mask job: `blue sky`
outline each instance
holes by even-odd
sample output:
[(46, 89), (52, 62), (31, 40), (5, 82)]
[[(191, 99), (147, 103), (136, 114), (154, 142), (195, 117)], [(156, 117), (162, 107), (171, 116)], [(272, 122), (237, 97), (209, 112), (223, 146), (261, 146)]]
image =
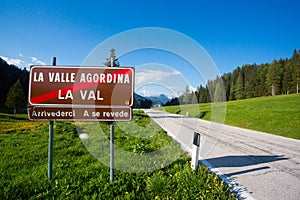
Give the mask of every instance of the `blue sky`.
[[(5, 0), (1, 2), (0, 23), (1, 28), (0, 41), (1, 45), (0, 56), (10, 62), (26, 68), (30, 64), (51, 64), (51, 58), (56, 55), (58, 65), (81, 65), (92, 50), (100, 43), (116, 34), (132, 29), (144, 27), (159, 27), (174, 30), (186, 35), (200, 44), (214, 61), (220, 73), (231, 72), (235, 67), (247, 64), (272, 62), (272, 60), (291, 56), (294, 49), (300, 49), (300, 28), (299, 20), (300, 0), (233, 0), (209, 1), (205, 0), (193, 1), (156, 0), (148, 1), (75, 1), (54, 1), (32, 0), (27, 1), (15, 0)], [(168, 67), (180, 72), (189, 85), (195, 88), (204, 81), (199, 78), (192, 78), (193, 72), (187, 67), (185, 61), (175, 61), (172, 57), (157, 51), (144, 51), (135, 56), (131, 54), (124, 58), (120, 57), (120, 65), (135, 66), (150, 63), (161, 63), (168, 66), (163, 72), (168, 71), (170, 76), (177, 74), (167, 69)], [(159, 67), (154, 67), (155, 71), (147, 68), (135, 75), (143, 75), (145, 71), (155, 74), (154, 71), (158, 72)]]

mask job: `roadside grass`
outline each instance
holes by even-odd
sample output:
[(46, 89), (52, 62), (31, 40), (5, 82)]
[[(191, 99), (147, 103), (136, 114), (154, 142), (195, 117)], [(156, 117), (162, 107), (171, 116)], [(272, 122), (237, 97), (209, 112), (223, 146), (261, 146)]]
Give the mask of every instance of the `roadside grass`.
[[(1, 114), (0, 119), (1, 130), (0, 135), (0, 199), (234, 199), (229, 186), (225, 185), (217, 176), (208, 171), (207, 167), (201, 165), (197, 172), (190, 169), (190, 158), (183, 153), (177, 160), (170, 165), (159, 170), (143, 173), (132, 173), (115, 170), (115, 180), (111, 183), (109, 179), (109, 168), (90, 154), (78, 136), (77, 130), (85, 131), (85, 129), (96, 127), (95, 123), (55, 122), (54, 137), (53, 180), (49, 181), (47, 177), (48, 122), (31, 122), (27, 120), (25, 115), (16, 116)], [(145, 114), (134, 112), (132, 123), (144, 128), (145, 133), (133, 133), (133, 135), (126, 135), (121, 129), (129, 130), (131, 126), (124, 122), (122, 129), (116, 128), (115, 133), (115, 145), (139, 155), (158, 149), (171, 142), (171, 138), (157, 128)], [(109, 127), (106, 123), (99, 123), (107, 136)], [(146, 134), (141, 137), (136, 137), (140, 134)], [(140, 147), (135, 147), (139, 144), (144, 144)], [(15, 122), (22, 122), (21, 125)], [(155, 135), (151, 133), (155, 130)], [(91, 137), (96, 136), (91, 133)]]
[(37, 122), (31, 122), (27, 120), (27, 115), (21, 114), (12, 115), (8, 114), (0, 113), (0, 120), (1, 126), (0, 135), (2, 134), (4, 135), (10, 133), (22, 133), (26, 132), (31, 131), (31, 130), (43, 125), (45, 123)]
[[(293, 94), (289, 95), (280, 95), (273, 97), (262, 97), (243, 100), (239, 100), (226, 102), (226, 113), (225, 124), (248, 129), (260, 131), (295, 139), (300, 139), (300, 94)], [(190, 117), (195, 117), (210, 121), (212, 118), (212, 103), (204, 103), (206, 104), (192, 105), (170, 106), (164, 108), (167, 112), (185, 115), (188, 111)]]

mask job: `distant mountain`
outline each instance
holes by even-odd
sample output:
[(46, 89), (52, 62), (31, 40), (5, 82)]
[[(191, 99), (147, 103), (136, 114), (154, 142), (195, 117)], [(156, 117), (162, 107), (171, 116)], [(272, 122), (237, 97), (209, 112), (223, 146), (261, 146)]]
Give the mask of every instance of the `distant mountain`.
[(137, 100), (145, 101), (147, 98), (144, 97), (135, 93), (134, 94), (134, 101), (139, 101)]
[(137, 108), (150, 108), (153, 104), (151, 100), (147, 98), (142, 96), (135, 93), (134, 94), (134, 106), (132, 107)]
[(170, 100), (166, 95), (162, 94), (161, 94), (157, 96), (144, 97), (135, 93), (134, 94), (134, 107), (138, 108), (139, 107), (149, 107), (160, 104), (161, 105), (163, 105)]
[(147, 97), (146, 98), (151, 100), (153, 105), (154, 105), (158, 104), (163, 105), (169, 101), (170, 100), (166, 95), (162, 94), (161, 94), (157, 96), (153, 96)]

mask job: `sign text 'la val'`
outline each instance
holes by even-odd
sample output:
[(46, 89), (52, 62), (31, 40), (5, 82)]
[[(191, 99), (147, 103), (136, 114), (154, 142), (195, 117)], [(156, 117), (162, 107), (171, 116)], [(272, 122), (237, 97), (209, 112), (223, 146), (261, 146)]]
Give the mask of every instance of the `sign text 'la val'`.
[[(127, 110), (133, 105), (133, 96), (134, 72), (133, 68), (125, 67), (87, 67), (49, 66), (32, 66), (30, 71), (29, 94), (29, 99), (28, 99), (31, 118), (33, 118), (37, 116), (34, 110), (35, 106), (39, 110), (45, 106), (45, 114), (51, 108), (53, 113), (59, 113), (60, 109), (54, 112), (53, 109), (64, 108), (70, 109), (72, 107), (77, 107), (69, 112), (76, 113), (81, 113), (83, 107), (89, 107), (88, 113), (91, 112), (90, 107), (99, 108), (125, 108), (127, 109), (116, 112), (132, 113)], [(110, 118), (104, 118), (107, 112), (102, 112), (103, 109), (95, 113), (102, 113), (103, 114), (94, 115), (90, 118), (94, 121), (104, 119), (104, 121), (112, 119)], [(75, 117), (75, 115), (72, 117), (79, 119), (88, 120), (86, 113), (84, 116)], [(42, 119), (40, 116), (36, 119)], [(61, 116), (57, 118), (61, 119)]]

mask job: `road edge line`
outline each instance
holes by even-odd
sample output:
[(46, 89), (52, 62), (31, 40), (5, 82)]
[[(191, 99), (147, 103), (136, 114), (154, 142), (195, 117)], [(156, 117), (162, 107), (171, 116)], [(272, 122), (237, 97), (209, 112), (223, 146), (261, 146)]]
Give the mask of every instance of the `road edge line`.
[[(250, 194), (241, 188), (233, 181), (229, 179), (229, 178), (219, 171), (220, 170), (201, 157), (199, 155), (199, 159), (198, 162), (200, 162), (207, 167), (208, 167), (209, 171), (210, 171), (217, 175), (220, 179), (224, 181), (224, 183), (228, 185), (230, 184), (231, 186), (231, 192), (240, 200), (255, 200), (254, 198), (250, 196)], [(186, 145), (181, 141), (167, 129), (162, 127), (157, 123), (155, 119), (151, 118), (157, 124), (163, 129), (167, 132), (166, 133), (179, 143), (181, 147), (184, 151), (188, 152), (188, 155), (191, 156), (192, 154), (192, 149)], [(145, 112), (146, 114), (148, 113), (146, 112)]]

